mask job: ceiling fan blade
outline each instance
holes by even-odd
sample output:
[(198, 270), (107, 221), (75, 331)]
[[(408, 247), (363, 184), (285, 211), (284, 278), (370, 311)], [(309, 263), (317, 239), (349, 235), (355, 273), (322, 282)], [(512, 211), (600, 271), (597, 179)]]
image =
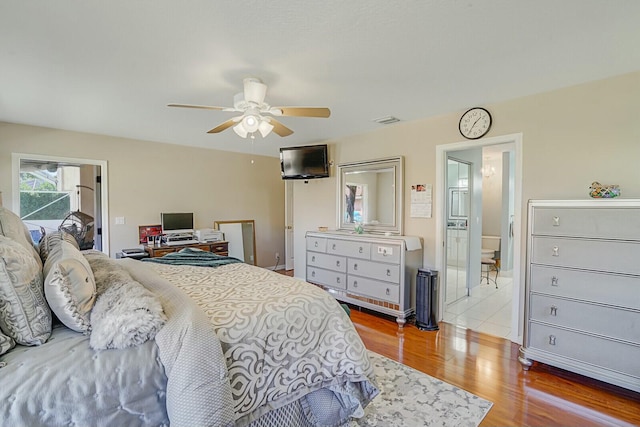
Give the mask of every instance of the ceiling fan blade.
[(272, 118), (269, 118), (269, 123), (273, 125), (274, 126), (273, 131), (274, 132), (280, 136), (283, 137), (291, 135), (294, 132), (280, 122)]
[(238, 122), (238, 118), (234, 118), (224, 122), (216, 127), (208, 131), (207, 133), (217, 133), (221, 132), (234, 125)]
[(330, 116), (330, 109), (322, 107), (272, 107), (271, 112), (275, 110), (279, 110), (282, 112), (279, 114), (275, 113), (276, 115), (287, 116), (311, 117), (326, 118)]
[(224, 110), (228, 108), (229, 107), (208, 106), (198, 105), (184, 104), (180, 104), (170, 103), (172, 104), (167, 104), (167, 106), (172, 107), (179, 107), (188, 108), (201, 109), (220, 110)]

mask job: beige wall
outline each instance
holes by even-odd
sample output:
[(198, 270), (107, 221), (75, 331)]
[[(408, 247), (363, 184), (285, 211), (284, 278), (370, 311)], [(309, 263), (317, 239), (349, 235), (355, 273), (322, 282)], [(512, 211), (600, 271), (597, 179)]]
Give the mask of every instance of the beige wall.
[[(0, 189), (3, 193), (5, 205), (11, 206), (11, 152), (21, 152), (107, 160), (109, 164), (109, 195), (111, 252), (136, 244), (137, 225), (158, 223), (160, 211), (191, 210), (195, 213), (197, 227), (210, 226), (214, 220), (256, 219), (258, 259), (260, 265), (274, 265), (274, 252), (284, 253), (284, 192), (277, 159), (25, 126), (0, 123)], [(585, 198), (591, 181), (620, 184), (624, 198), (640, 198), (640, 119), (640, 71), (618, 77), (485, 106), (491, 111), (494, 122), (488, 137), (519, 133), (523, 134), (523, 165), (522, 212), (526, 212), (526, 200), (534, 198)], [(305, 277), (304, 233), (320, 226), (336, 227), (336, 165), (340, 163), (401, 155), (405, 156), (405, 188), (413, 183), (435, 184), (435, 146), (462, 141), (457, 129), (460, 112), (383, 127), (376, 131), (329, 142), (329, 158), (334, 162), (331, 178), (294, 182), (294, 236), (296, 276)], [(425, 266), (435, 265), (435, 216), (429, 219), (409, 217), (409, 193), (405, 191), (405, 234), (422, 236), (425, 242)], [(114, 216), (126, 216), (126, 226), (114, 225)], [(525, 231), (526, 223), (523, 219), (521, 233)], [(434, 205), (434, 214), (441, 208)]]
[[(213, 227), (214, 220), (254, 219), (256, 223), (257, 259), (260, 266), (272, 266), (275, 262), (274, 252), (284, 253), (284, 184), (280, 177), (279, 160), (275, 158), (172, 145), (13, 124), (0, 122), (0, 190), (3, 194), (5, 206), (12, 207), (12, 187), (11, 164), (12, 152), (102, 160), (108, 161), (110, 251), (112, 256), (121, 249), (138, 246), (138, 225), (160, 224), (160, 212), (194, 212), (195, 228)], [(115, 216), (125, 216), (126, 225), (115, 225)]]
[[(528, 199), (576, 199), (588, 197), (588, 186), (595, 180), (605, 184), (620, 184), (623, 198), (640, 198), (640, 71), (618, 77), (485, 106), (492, 113), (493, 125), (487, 137), (523, 133), (523, 166), (522, 211), (526, 216), (526, 204)], [(416, 183), (433, 184), (436, 192), (435, 155), (437, 145), (459, 142), (463, 140), (457, 130), (461, 112), (383, 127), (379, 130), (330, 142), (330, 158), (335, 164), (400, 155), (405, 156), (405, 234), (421, 236), (425, 242), (425, 266), (435, 266), (435, 218), (409, 218), (409, 193), (406, 189)], [(336, 166), (331, 169), (332, 178), (312, 181), (308, 185), (296, 181), (294, 188), (295, 271), (298, 277), (305, 277), (304, 232), (322, 226), (336, 227)], [(526, 232), (526, 218), (523, 217), (521, 234)], [(434, 214), (441, 208), (434, 205)]]

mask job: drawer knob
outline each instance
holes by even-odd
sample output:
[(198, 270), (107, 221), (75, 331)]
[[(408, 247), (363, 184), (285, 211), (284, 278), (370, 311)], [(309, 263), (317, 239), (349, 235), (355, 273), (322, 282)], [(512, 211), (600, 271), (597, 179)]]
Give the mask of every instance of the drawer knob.
[(315, 241), (314, 243), (314, 247), (316, 247), (317, 249), (318, 245), (318, 241)]
[(315, 262), (316, 260), (315, 256), (312, 256), (312, 262)]
[(332, 247), (333, 250), (337, 249), (336, 248), (336, 244), (333, 244)]
[(552, 249), (552, 256), (557, 257), (559, 256), (559, 248), (558, 246), (554, 246)]
[(556, 343), (556, 337), (554, 335), (550, 335), (549, 338), (549, 343), (550, 345), (554, 345), (555, 347)]
[(354, 280), (353, 285), (356, 289), (358, 287), (358, 283), (359, 282), (355, 281)]
[(386, 275), (389, 276), (391, 275), (390, 269), (387, 269), (386, 271)]
[(336, 266), (339, 267), (340, 267), (340, 260), (337, 260), (336, 262)]
[(353, 266), (354, 271), (355, 270), (358, 270), (358, 265), (356, 262)]
[(388, 288), (386, 288), (386, 295), (389, 296), (390, 294), (390, 289)]
[(363, 252), (363, 247), (359, 247), (359, 253), (362, 254)]
[(551, 279), (551, 286), (557, 287), (559, 286), (558, 283), (558, 278), (555, 276), (554, 275)]
[(558, 307), (556, 306), (551, 306), (550, 309), (550, 314), (553, 316), (557, 316), (557, 311)]
[(560, 220), (559, 216), (554, 216), (553, 219), (553, 226), (559, 226), (560, 224)]
[(313, 270), (311, 274), (313, 278), (314, 277), (315, 277), (316, 272), (314, 271)]
[(339, 283), (341, 282), (339, 277), (336, 278), (336, 283), (340, 284)]

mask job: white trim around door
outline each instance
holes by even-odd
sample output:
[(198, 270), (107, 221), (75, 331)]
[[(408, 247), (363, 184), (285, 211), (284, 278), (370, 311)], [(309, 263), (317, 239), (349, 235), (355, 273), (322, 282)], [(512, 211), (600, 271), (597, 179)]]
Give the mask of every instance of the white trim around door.
[[(515, 182), (514, 191), (514, 200), (515, 204), (513, 229), (514, 233), (513, 276), (514, 282), (512, 299), (513, 303), (511, 335), (511, 341), (522, 344), (524, 305), (524, 292), (525, 276), (522, 267), (524, 265), (521, 230), (523, 218), (522, 200), (522, 168), (523, 162), (522, 153), (523, 133), (518, 133), (475, 140), (471, 140), (448, 144), (436, 145), (436, 190), (435, 195), (436, 243), (436, 268), (441, 271), (445, 270), (444, 259), (444, 243), (446, 223), (446, 216), (445, 195), (447, 191), (446, 184), (446, 169), (447, 155), (457, 151), (492, 145), (510, 143), (514, 143), (514, 177)], [(438, 320), (442, 320), (444, 313), (444, 293), (441, 288), (438, 293), (439, 297)], [(441, 281), (439, 287), (443, 286)]]

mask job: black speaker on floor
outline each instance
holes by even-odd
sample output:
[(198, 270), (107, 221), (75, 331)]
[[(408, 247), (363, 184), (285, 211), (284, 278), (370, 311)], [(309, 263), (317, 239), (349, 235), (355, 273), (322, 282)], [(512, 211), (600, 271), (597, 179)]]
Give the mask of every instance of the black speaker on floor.
[(416, 284), (416, 326), (421, 330), (430, 331), (434, 331), (439, 329), (436, 319), (437, 315), (437, 284), (438, 274), (436, 270), (418, 269)]

